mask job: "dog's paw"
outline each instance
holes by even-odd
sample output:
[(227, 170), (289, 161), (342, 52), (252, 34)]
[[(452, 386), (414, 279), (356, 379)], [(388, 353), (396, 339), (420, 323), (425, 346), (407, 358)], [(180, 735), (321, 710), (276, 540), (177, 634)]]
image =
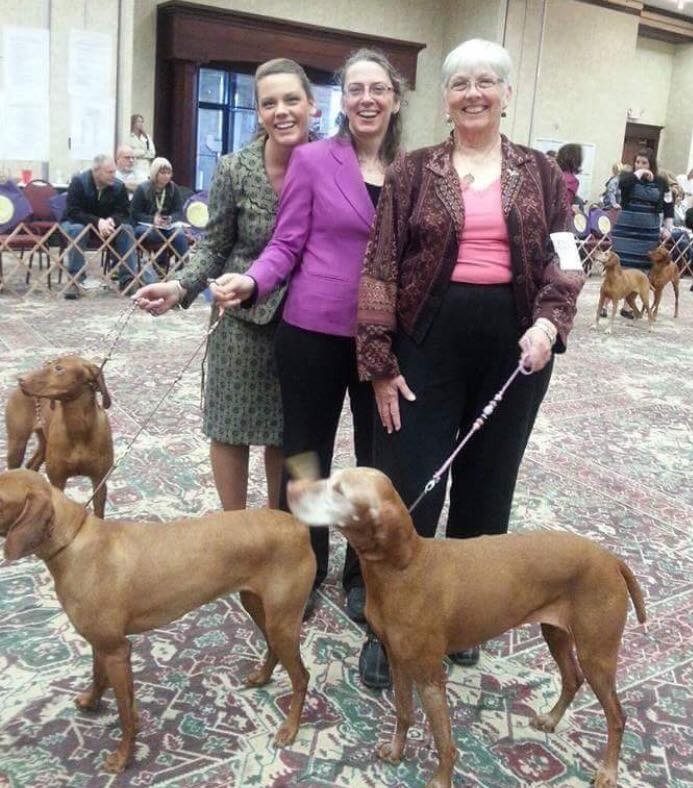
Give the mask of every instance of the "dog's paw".
[(402, 757), (403, 747), (391, 741), (379, 745), (376, 751), (379, 758), (393, 764), (399, 763)]
[(106, 758), (104, 764), (105, 770), (112, 773), (120, 773), (124, 771), (127, 766), (132, 754), (129, 748), (124, 752), (119, 749), (109, 754)]
[(267, 668), (264, 665), (251, 671), (245, 676), (244, 682), (247, 687), (259, 687), (264, 686), (270, 682), (272, 671)]
[(550, 714), (535, 714), (530, 723), (531, 727), (542, 731), (551, 733), (555, 731), (556, 721)]
[(87, 712), (95, 712), (99, 710), (101, 703), (100, 697), (96, 697), (90, 692), (85, 692), (77, 696), (74, 700), (75, 705), (80, 711)]
[(279, 728), (275, 736), (274, 741), (275, 746), (282, 747), (292, 744), (295, 739), (297, 732), (297, 726), (292, 724), (286, 719)]
[(615, 771), (607, 769), (602, 765), (600, 765), (593, 777), (590, 783), (597, 788), (617, 788), (617, 775)]

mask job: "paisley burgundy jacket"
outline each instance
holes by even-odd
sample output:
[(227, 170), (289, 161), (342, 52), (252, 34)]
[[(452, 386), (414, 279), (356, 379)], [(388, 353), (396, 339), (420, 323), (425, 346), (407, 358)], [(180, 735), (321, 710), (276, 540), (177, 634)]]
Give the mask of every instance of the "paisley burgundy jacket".
[[(464, 209), (459, 178), (452, 164), (453, 141), (451, 136), (444, 143), (400, 156), (388, 170), (366, 252), (359, 293), (357, 344), (359, 373), (362, 380), (399, 375), (396, 357), (392, 350), (393, 333), (401, 330), (417, 342), (422, 341), (440, 306), (456, 262), (464, 221)], [(554, 352), (563, 352), (575, 317), (577, 297), (585, 281), (581, 272), (562, 272), (548, 234), (569, 229), (569, 214), (566, 207), (564, 183), (560, 169), (542, 153), (516, 144), (502, 137), (501, 200), (510, 243), (513, 293), (522, 333), (539, 317), (548, 318), (559, 330)]]

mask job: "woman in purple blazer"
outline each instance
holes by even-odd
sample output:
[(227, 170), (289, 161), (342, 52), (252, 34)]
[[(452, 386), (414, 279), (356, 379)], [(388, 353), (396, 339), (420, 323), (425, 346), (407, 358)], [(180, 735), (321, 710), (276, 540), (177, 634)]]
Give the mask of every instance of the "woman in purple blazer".
[[(283, 318), (276, 335), (275, 346), (284, 417), (283, 447), (287, 457), (308, 451), (317, 452), (323, 477), (330, 473), (336, 431), (347, 389), (353, 418), (356, 460), (359, 465), (372, 465), (372, 439), (374, 415), (372, 388), (358, 381), (355, 353), (355, 339), (359, 281), (368, 238), (387, 165), (392, 161), (400, 145), (403, 80), (382, 53), (361, 49), (348, 59), (341, 73), (343, 118), (337, 136), (295, 149), (284, 183), (273, 238), (246, 274), (225, 274), (212, 286), (217, 304), (226, 309), (263, 298), (288, 279)], [(363, 620), (364, 595), (356, 555), (349, 549), (342, 579), (348, 597), (347, 610), (356, 620)], [(328, 528), (310, 528), (312, 544), (317, 558), (316, 589), (328, 573)], [(286, 509), (285, 478), (280, 506)]]

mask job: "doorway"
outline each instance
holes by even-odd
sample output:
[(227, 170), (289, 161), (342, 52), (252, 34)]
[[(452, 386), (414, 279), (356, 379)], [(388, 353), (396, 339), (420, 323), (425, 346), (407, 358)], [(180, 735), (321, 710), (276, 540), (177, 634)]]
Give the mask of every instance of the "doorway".
[(653, 149), (656, 159), (661, 132), (663, 127), (658, 126), (634, 123), (627, 123), (621, 160), (623, 163), (632, 164), (637, 153), (642, 148), (646, 147)]

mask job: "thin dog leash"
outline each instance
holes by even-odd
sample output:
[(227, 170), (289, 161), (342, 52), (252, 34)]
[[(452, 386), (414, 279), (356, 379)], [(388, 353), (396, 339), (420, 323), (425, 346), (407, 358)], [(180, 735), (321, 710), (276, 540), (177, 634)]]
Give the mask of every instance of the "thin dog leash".
[(425, 496), (431, 492), (439, 482), (456, 457), (475, 433), (480, 430), (502, 400), (505, 392), (519, 374), (528, 375), (532, 374), (532, 370), (525, 369), (521, 361), (502, 387), (487, 404), (453, 452), (426, 484), (423, 490), (407, 511), (411, 514)]
[(122, 462), (130, 452), (136, 440), (156, 414), (158, 410), (168, 395), (182, 378), (183, 374), (191, 364), (197, 355), (202, 346), (206, 343), (209, 337), (218, 327), (223, 317), (223, 313), (210, 327), (205, 333), (202, 339), (195, 348), (193, 352), (179, 372), (177, 376), (169, 386), (139, 428), (121, 456), (113, 463), (105, 475), (97, 486), (84, 506), (89, 506), (100, 489), (106, 482), (112, 473)]

